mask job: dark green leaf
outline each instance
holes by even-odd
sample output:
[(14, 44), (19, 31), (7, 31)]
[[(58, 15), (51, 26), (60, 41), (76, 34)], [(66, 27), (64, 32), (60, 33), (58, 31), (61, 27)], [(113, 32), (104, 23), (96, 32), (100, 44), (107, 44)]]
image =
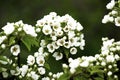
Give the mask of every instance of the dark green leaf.
[(50, 67), (48, 63), (46, 63), (44, 64), (45, 68), (46, 68), (50, 70)]
[(24, 36), (21, 40), (30, 52), (31, 48), (31, 46), (37, 46), (38, 47), (39, 46), (38, 42), (36, 38), (28, 35)]
[(70, 74), (68, 73), (66, 73), (61, 76), (60, 77), (58, 80), (70, 80)]

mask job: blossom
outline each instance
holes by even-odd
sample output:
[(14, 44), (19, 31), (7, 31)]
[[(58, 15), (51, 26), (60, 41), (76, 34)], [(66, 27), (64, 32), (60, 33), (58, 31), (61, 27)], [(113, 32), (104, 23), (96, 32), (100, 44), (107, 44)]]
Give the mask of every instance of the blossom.
[(28, 70), (28, 65), (23, 65), (21, 69), (20, 67), (21, 75), (23, 77), (24, 77)]
[(52, 44), (48, 44), (47, 47), (48, 51), (52, 53), (55, 51), (54, 45)]
[(79, 31), (83, 30), (83, 26), (78, 22), (77, 21), (76, 27), (77, 31)]
[(106, 74), (109, 76), (113, 75), (112, 74), (112, 72), (110, 71)]
[(114, 62), (115, 60), (114, 56), (112, 55), (107, 55), (106, 60), (108, 62)]
[(48, 25), (44, 25), (42, 30), (45, 35), (48, 35), (52, 33), (52, 30), (50, 26)]
[(74, 59), (69, 58), (69, 63), (70, 61), (69, 67), (72, 68), (77, 68), (80, 64), (80, 59), (79, 58), (72, 60)]
[(10, 75), (6, 72), (2, 72), (3, 77), (6, 78)]
[(39, 79), (39, 75), (38, 75), (33, 71), (30, 72), (30, 77), (34, 80), (38, 80)]
[(15, 29), (14, 24), (15, 23), (7, 23), (7, 25), (6, 25), (1, 29), (5, 31), (3, 32), (7, 35), (11, 34), (11, 32), (12, 34)]
[(8, 38), (5, 36), (0, 36), (0, 44), (6, 39)]
[(27, 34), (32, 35), (30, 36), (36, 37), (37, 35), (35, 31), (35, 28), (30, 25), (26, 24), (24, 24), (23, 29), (26, 33)]
[(16, 44), (17, 45), (12, 46), (10, 50), (13, 55), (16, 56), (20, 53), (20, 46)]
[(41, 75), (45, 74), (45, 68), (41, 67), (39, 69), (38, 67), (38, 71)]
[(57, 60), (59, 60), (63, 58), (63, 54), (58, 52), (55, 52), (53, 55), (53, 57)]
[(88, 67), (89, 66), (89, 62), (87, 61), (82, 61), (84, 62), (80, 63), (80, 66), (83, 67)]
[(43, 56), (41, 55), (36, 58), (36, 62), (38, 65), (39, 66), (44, 66), (45, 60)]
[(73, 46), (70, 50), (71, 55), (72, 54), (76, 54), (77, 53), (77, 49), (74, 47)]
[(35, 57), (31, 55), (29, 55), (27, 59), (28, 66), (29, 65), (33, 65), (35, 62)]
[(115, 5), (115, 0), (111, 0), (111, 2), (106, 5), (107, 10), (108, 9), (112, 9)]
[(115, 24), (116, 26), (120, 26), (120, 17), (116, 17), (118, 18), (115, 18)]
[(105, 15), (103, 19), (102, 18), (102, 23), (113, 22), (114, 18), (113, 17), (109, 15)]
[(50, 80), (50, 78), (48, 77), (43, 77), (42, 80)]

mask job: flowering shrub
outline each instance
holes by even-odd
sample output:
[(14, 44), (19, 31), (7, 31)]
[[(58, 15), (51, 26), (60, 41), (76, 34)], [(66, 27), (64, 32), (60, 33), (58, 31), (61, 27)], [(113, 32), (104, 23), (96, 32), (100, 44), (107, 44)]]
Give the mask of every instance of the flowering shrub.
[[(86, 79), (93, 80), (119, 80), (120, 68), (119, 64), (120, 62), (120, 41), (115, 42), (115, 40), (114, 39), (102, 38), (103, 43), (102, 45), (100, 54), (96, 54), (95, 56), (84, 56), (73, 59), (72, 55), (79, 54), (79, 50), (83, 50), (85, 45), (84, 35), (82, 32), (83, 28), (81, 24), (75, 20), (69, 15), (67, 14), (63, 16), (58, 16), (55, 12), (51, 12), (49, 15), (45, 15), (42, 19), (38, 20), (35, 26), (23, 23), (21, 20), (17, 22), (13, 23), (8, 23), (2, 28), (2, 32), (0, 32), (0, 80), (6, 79), (17, 80), (88, 80)], [(118, 1), (111, 0), (111, 2), (107, 4), (106, 8), (112, 10), (109, 14), (104, 16), (102, 23), (113, 22), (116, 26), (120, 26), (119, 8), (120, 2)], [(58, 70), (54, 70), (54, 68), (57, 69), (58, 67)]]

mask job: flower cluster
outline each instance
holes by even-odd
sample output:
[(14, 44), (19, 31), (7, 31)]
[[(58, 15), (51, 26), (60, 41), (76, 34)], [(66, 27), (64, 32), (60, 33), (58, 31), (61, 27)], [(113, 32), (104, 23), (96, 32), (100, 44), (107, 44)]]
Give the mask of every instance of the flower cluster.
[(106, 6), (107, 9), (111, 10), (107, 15), (106, 14), (102, 20), (102, 23), (106, 23), (109, 22), (115, 23), (116, 26), (120, 26), (120, 13), (119, 15), (120, 2), (119, 0), (118, 1), (112, 0), (110, 1), (112, 2), (109, 2)]
[(43, 17), (42, 19), (38, 20), (36, 25), (38, 32), (38, 34), (40, 34), (42, 39), (40, 45), (42, 47), (50, 53), (52, 53), (56, 60), (58, 60), (62, 59), (64, 54), (68, 57), (68, 55), (69, 53), (74, 54), (76, 54), (79, 47), (82, 51), (84, 48), (85, 42), (83, 38), (84, 38), (84, 36), (81, 32), (82, 28), (83, 29), (82, 25), (71, 17), (70, 15), (66, 14), (66, 15), (61, 17), (54, 12), (51, 12), (50, 14)]
[[(81, 24), (72, 18), (70, 15), (66, 14), (66, 15), (61, 17), (54, 12), (51, 12), (50, 14), (43, 17), (42, 19), (38, 20), (36, 25), (34, 26), (26, 24), (24, 24), (21, 20), (17, 22), (13, 23), (8, 23), (1, 29), (3, 30), (0, 34), (0, 53), (4, 53), (2, 54), (1, 55), (2, 58), (4, 54), (5, 55), (8, 57), (4, 57), (7, 59), (6, 64), (0, 57), (0, 60), (2, 64), (4, 63), (4, 65), (0, 67), (0, 68), (4, 69), (1, 72), (0, 76), (2, 76), (2, 79), (7, 78), (14, 76), (15, 80), (16, 79), (24, 80), (22, 79), (29, 80), (39, 80), (37, 79), (46, 80), (56, 80), (64, 73), (60, 71), (61, 72), (53, 73), (50, 69), (50, 61), (49, 63), (48, 58), (54, 57), (55, 59), (53, 62), (60, 60), (64, 60), (63, 57), (68, 58), (70, 54), (75, 54), (79, 51), (77, 50), (83, 50), (85, 45), (84, 36), (82, 32), (81, 32), (83, 28)], [(22, 62), (20, 62), (22, 58), (27, 58), (26, 61)], [(7, 64), (8, 66), (7, 67), (3, 66)], [(7, 63), (9, 59), (9, 66)], [(31, 53), (27, 55), (25, 53)], [(34, 49), (31, 48), (35, 47), (34, 48)], [(24, 53), (25, 55), (25, 56), (23, 55)]]
[[(106, 78), (107, 80), (111, 79), (118, 80), (118, 77), (116, 73), (120, 70), (119, 69), (117, 63), (119, 60), (120, 62), (120, 52), (119, 54), (120, 48), (120, 41), (116, 42), (114, 42), (114, 39), (109, 40), (108, 38), (102, 38), (103, 42), (103, 45), (101, 49), (101, 54), (97, 54), (94, 56), (82, 56), (81, 58), (79, 57), (75, 59), (70, 58), (68, 59), (69, 65), (63, 64), (63, 68), (65, 73), (63, 75), (67, 74), (66, 73), (66, 69), (67, 69), (67, 73), (71, 72), (69, 73), (73, 76), (79, 75), (81, 78), (81, 76), (84, 72), (86, 74), (82, 76), (86, 77), (84, 76), (86, 75), (87, 77), (88, 75), (91, 80), (92, 77), (90, 76), (94, 76), (94, 80), (96, 78), (95, 73), (100, 79), (100, 76), (102, 80), (104, 80)], [(101, 73), (101, 77), (100, 75)]]

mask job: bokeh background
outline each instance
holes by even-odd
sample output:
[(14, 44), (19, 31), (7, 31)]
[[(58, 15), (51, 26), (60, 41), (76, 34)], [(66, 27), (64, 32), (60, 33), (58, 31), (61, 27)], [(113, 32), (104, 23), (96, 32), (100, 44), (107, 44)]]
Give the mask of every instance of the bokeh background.
[(81, 50), (79, 56), (84, 55), (93, 55), (97, 53), (100, 53), (100, 49), (102, 44), (101, 38), (104, 37), (115, 38), (117, 42), (119, 39), (120, 41), (120, 37), (119, 35), (120, 29), (119, 27), (115, 27), (113, 23), (102, 24), (101, 21), (104, 15), (108, 13), (110, 11), (106, 9), (106, 4), (111, 0), (0, 0), (0, 27), (3, 27), (8, 22), (15, 22), (19, 20), (23, 20), (24, 23), (29, 23), (27, 24), (35, 25), (37, 20), (41, 19), (43, 16), (49, 14), (49, 12), (56, 12), (60, 15), (70, 14), (70, 15), (84, 26), (84, 28), (83, 32), (85, 36), (86, 44), (85, 48), (82, 52)]

